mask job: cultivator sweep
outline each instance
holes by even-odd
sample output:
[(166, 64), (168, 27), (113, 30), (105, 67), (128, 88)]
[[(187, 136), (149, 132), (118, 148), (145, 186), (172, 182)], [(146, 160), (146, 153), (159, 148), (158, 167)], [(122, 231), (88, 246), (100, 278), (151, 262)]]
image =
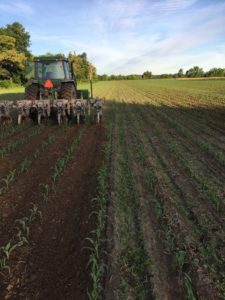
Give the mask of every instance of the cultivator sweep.
[(102, 107), (103, 101), (98, 98), (96, 99), (89, 99), (89, 90), (77, 90), (76, 82), (72, 66), (69, 66), (69, 62), (65, 57), (51, 56), (43, 56), (39, 57), (36, 57), (31, 64), (32, 68), (29, 71), (29, 80), (25, 89), (25, 100), (11, 101), (0, 101), (0, 123), (9, 122), (11, 121), (11, 112), (12, 110), (16, 111), (17, 119), (17, 123), (20, 125), (24, 119), (30, 118), (39, 124), (47, 121), (51, 116), (55, 117), (60, 126), (63, 122), (67, 123), (69, 119), (75, 119), (77, 124), (85, 121), (86, 115), (90, 115), (92, 110), (94, 110), (94, 115), (97, 123), (100, 123), (102, 118)]

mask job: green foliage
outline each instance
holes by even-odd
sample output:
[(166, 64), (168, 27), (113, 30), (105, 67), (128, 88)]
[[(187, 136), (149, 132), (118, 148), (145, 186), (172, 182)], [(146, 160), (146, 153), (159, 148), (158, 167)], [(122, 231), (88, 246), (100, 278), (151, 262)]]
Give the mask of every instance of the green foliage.
[(3, 52), (1, 51), (11, 50), (15, 48), (16, 46), (16, 39), (12, 37), (5, 35), (0, 35), (0, 51)]
[(207, 72), (205, 74), (206, 77), (221, 77), (225, 76), (225, 69), (221, 68), (213, 68), (211, 69)]
[(148, 79), (152, 78), (152, 72), (149, 71), (145, 71), (142, 76), (142, 78)]
[(6, 27), (1, 27), (0, 30), (0, 79), (9, 79), (16, 83), (20, 83), (24, 81), (23, 71), (24, 71), (25, 62), (27, 58), (31, 58), (31, 54), (28, 50), (30, 43), (30, 35), (20, 23), (14, 21), (14, 23), (6, 25)]
[(198, 77), (202, 77), (204, 76), (204, 72), (203, 69), (197, 66), (193, 66), (195, 67), (189, 69), (189, 70), (186, 71), (186, 76), (189, 77), (194, 77), (192, 78)]
[(182, 67), (180, 70), (179, 68), (178, 74), (177, 74), (179, 78), (180, 78), (184, 77), (184, 73)]
[[(0, 88), (10, 88), (15, 86), (15, 85), (12, 81), (8, 80), (0, 80)], [(1, 73), (1, 68), (0, 70), (0, 75)]]
[(6, 35), (6, 36), (14, 38), (16, 42), (15, 43), (15, 47), (17, 52), (25, 54), (26, 57), (30, 58), (31, 54), (28, 50), (28, 49), (30, 45), (30, 35), (25, 29), (22, 24), (19, 23), (19, 22), (15, 22), (11, 24), (7, 24), (5, 27), (1, 27), (0, 30), (0, 35)]
[(16, 82), (20, 82), (20, 78), (23, 70), (24, 69), (25, 59), (25, 54), (23, 53), (18, 52), (16, 48), (16, 40), (15, 38), (4, 35), (0, 35), (0, 79), (8, 79), (12, 80)]
[(70, 52), (68, 58), (70, 63), (71, 63), (73, 70), (74, 73), (78, 81), (81, 81), (93, 79), (96, 77), (96, 69), (94, 65), (90, 62), (87, 59), (87, 55), (85, 52), (81, 54), (77, 55), (75, 53)]

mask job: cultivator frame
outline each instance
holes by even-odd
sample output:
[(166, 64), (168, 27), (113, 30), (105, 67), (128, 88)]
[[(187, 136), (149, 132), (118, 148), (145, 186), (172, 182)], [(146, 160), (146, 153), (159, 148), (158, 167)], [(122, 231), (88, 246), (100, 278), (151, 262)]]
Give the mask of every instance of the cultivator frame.
[(81, 121), (85, 121), (86, 116), (91, 114), (91, 109), (95, 111), (93, 114), (95, 119), (97, 123), (100, 123), (102, 119), (102, 112), (103, 100), (98, 98), (96, 99), (69, 99), (71, 100), (63, 99), (53, 99), (31, 100), (26, 100), (10, 101), (4, 100), (0, 101), (0, 124), (5, 123), (11, 122), (11, 110), (13, 109), (17, 111), (17, 124), (20, 125), (24, 120), (28, 118), (35, 119), (39, 125), (43, 122), (47, 122), (52, 114), (56, 116), (57, 122), (59, 126), (63, 123), (67, 123), (69, 119), (75, 118), (77, 124), (79, 125)]

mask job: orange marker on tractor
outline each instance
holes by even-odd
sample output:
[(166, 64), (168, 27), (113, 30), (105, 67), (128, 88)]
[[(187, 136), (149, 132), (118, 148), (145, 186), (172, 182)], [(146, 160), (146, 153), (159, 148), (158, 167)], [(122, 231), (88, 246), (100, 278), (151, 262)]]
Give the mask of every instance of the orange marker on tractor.
[(44, 85), (45, 88), (53, 88), (53, 84), (51, 80), (46, 80), (46, 81)]

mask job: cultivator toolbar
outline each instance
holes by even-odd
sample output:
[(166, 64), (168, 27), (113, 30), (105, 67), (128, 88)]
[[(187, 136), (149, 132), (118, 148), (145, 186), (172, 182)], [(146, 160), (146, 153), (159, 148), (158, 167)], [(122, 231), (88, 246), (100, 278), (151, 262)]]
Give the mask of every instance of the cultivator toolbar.
[(52, 100), (48, 99), (44, 100), (30, 100), (8, 101), (0, 101), (0, 123), (4, 123), (11, 122), (12, 118), (12, 112), (13, 110), (17, 117), (17, 122), (19, 126), (25, 119), (29, 118), (35, 121), (39, 124), (43, 122), (47, 122), (51, 116), (56, 116), (57, 122), (59, 126), (63, 123), (67, 123), (69, 119), (75, 119), (77, 124), (80, 124), (81, 121), (84, 122), (87, 115), (90, 115), (92, 110), (97, 123), (101, 123), (103, 101), (97, 98), (88, 100), (84, 99), (56, 99)]

